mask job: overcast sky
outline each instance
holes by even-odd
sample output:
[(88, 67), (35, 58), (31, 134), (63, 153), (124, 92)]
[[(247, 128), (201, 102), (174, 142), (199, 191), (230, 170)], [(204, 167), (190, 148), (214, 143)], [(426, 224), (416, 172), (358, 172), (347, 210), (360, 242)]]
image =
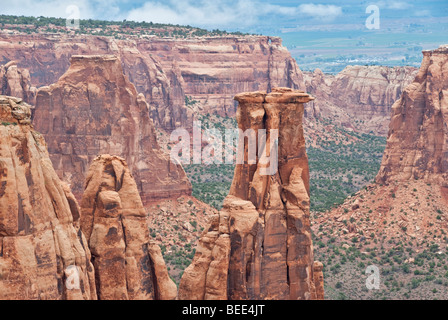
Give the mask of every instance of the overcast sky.
[(204, 27), (209, 29), (218, 28), (232, 30), (250, 31), (255, 28), (262, 29), (274, 26), (281, 27), (293, 27), (301, 25), (311, 25), (358, 24), (363, 22), (366, 18), (365, 8), (371, 4), (376, 4), (382, 11), (382, 17), (386, 20), (406, 20), (432, 18), (448, 17), (448, 0), (408, 1), (357, 1), (353, 0), (337, 1), (323, 1), (319, 2), (286, 0), (280, 1), (256, 0), (188, 0), (184, 1), (166, 0), (35, 0), (0, 0), (0, 14), (35, 16), (68, 17), (70, 13), (66, 9), (73, 4), (79, 8), (80, 19), (128, 20), (167, 23)]

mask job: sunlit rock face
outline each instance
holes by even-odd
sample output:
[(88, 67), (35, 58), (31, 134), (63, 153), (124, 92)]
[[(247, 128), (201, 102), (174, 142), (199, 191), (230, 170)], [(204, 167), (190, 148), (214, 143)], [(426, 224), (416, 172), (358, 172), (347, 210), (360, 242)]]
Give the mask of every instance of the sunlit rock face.
[(430, 183), (435, 183), (447, 187), (448, 183), (448, 57), (448, 46), (442, 46), (438, 49), (430, 51), (423, 51), (423, 60), (419, 71), (413, 82), (405, 89), (400, 99), (395, 102), (392, 108), (392, 113), (388, 139), (380, 170), (376, 178), (377, 182), (384, 183), (414, 179), (423, 179)]
[(159, 246), (150, 240), (149, 229), (147, 223), (147, 214), (140, 198), (137, 186), (124, 159), (116, 156), (102, 155), (93, 160), (87, 175), (84, 194), (81, 203), (81, 227), (86, 236), (87, 241), (92, 253), (92, 260), (95, 270), (98, 298), (102, 300), (150, 300), (154, 299), (171, 300), (177, 298), (177, 288), (175, 284), (170, 278), (164, 261)]
[[(256, 132), (261, 129), (268, 129), (266, 143), (259, 145), (264, 151), (254, 164), (237, 164), (231, 188), (222, 209), (202, 235), (192, 263), (185, 271), (179, 287), (179, 299), (314, 299), (323, 298), (322, 279), (321, 274), (314, 276), (314, 265), (309, 212), (309, 172), (302, 123), (305, 103), (313, 99), (307, 93), (286, 88), (275, 88), (268, 94), (262, 91), (238, 94), (235, 98), (239, 103), (237, 113), (238, 127), (244, 131), (251, 128)], [(278, 171), (262, 174), (272, 164), (265, 159), (278, 150)], [(278, 130), (278, 146), (275, 142), (271, 129)], [(247, 160), (249, 148), (245, 145), (244, 154)], [(315, 278), (318, 282), (319, 295), (316, 290)]]
[(31, 106), (21, 100), (23, 99), (1, 95), (0, 101), (0, 300), (7, 299), (83, 299), (87, 300), (96, 299), (95, 279), (93, 267), (90, 261), (90, 252), (85, 238), (80, 229), (80, 211), (76, 200), (66, 184), (59, 179), (51, 163), (44, 138), (31, 125)]
[(85, 178), (89, 165), (96, 156), (102, 154), (114, 154), (125, 158), (136, 181), (143, 203), (158, 199), (176, 197), (184, 194), (191, 195), (191, 186), (181, 165), (175, 165), (169, 159), (169, 155), (163, 152), (158, 145), (153, 123), (149, 116), (149, 107), (143, 95), (136, 92), (135, 87), (124, 74), (120, 60), (114, 55), (95, 55), (91, 56), (72, 56), (69, 70), (55, 83), (38, 90), (34, 122), (35, 126), (46, 138), (51, 159), (58, 175), (69, 184), (76, 197), (81, 200)]

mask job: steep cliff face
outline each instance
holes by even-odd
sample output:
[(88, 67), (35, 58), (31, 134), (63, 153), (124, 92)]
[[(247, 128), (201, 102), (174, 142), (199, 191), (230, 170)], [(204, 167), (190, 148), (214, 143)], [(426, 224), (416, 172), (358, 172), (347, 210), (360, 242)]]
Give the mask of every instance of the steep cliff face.
[[(238, 125), (241, 130), (253, 129), (257, 133), (259, 129), (278, 129), (278, 146), (271, 130), (267, 132), (267, 143), (261, 145), (265, 153), (253, 164), (237, 164), (231, 189), (222, 209), (201, 237), (192, 263), (185, 271), (179, 287), (179, 299), (317, 299), (314, 275), (313, 247), (310, 230), (309, 207), (309, 173), (302, 124), (305, 103), (312, 99), (307, 93), (286, 88), (274, 88), (272, 93), (256, 92), (239, 94), (235, 98), (239, 103), (237, 114)], [(265, 158), (278, 150), (278, 171), (269, 175), (263, 175), (263, 170), (273, 164)], [(248, 146), (244, 150), (245, 159), (248, 159)]]
[(137, 182), (138, 189), (144, 203), (157, 199), (178, 196), (184, 194), (191, 194), (191, 186), (181, 166), (173, 164), (169, 159), (169, 155), (163, 152), (158, 145), (153, 124), (149, 116), (149, 107), (143, 94), (138, 94), (134, 86), (123, 73), (122, 65), (116, 56), (106, 55), (72, 56), (69, 70), (55, 83), (49, 86), (40, 88), (37, 94), (34, 122), (36, 127), (46, 138), (51, 158), (57, 172), (62, 179), (70, 184), (75, 195), (80, 199), (83, 191), (84, 179), (89, 163), (99, 154), (107, 153), (119, 155), (125, 158)]
[(0, 96), (0, 269), (0, 299), (96, 299), (96, 294), (94, 272), (86, 239), (80, 229), (80, 210), (76, 201), (69, 189), (58, 177), (52, 166), (43, 137), (30, 126), (30, 106), (18, 98)]
[(386, 183), (393, 181), (406, 181), (412, 179), (423, 179), (428, 182), (448, 187), (448, 79), (447, 75), (448, 67), (448, 46), (443, 46), (438, 49), (431, 51), (424, 51), (422, 64), (414, 81), (405, 89), (400, 99), (395, 102), (392, 108), (392, 114), (387, 144), (380, 170), (376, 178), (377, 182)]
[(11, 61), (6, 64), (1, 66), (0, 67), (0, 94), (20, 98), (32, 106), (36, 105), (35, 104), (35, 98), (37, 89), (31, 85), (30, 75), (27, 69), (18, 68), (15, 61)]
[(3, 63), (13, 60), (17, 61), (21, 67), (29, 69), (32, 83), (38, 87), (56, 82), (69, 67), (69, 60), (72, 55), (115, 54), (122, 62), (124, 72), (136, 87), (137, 91), (143, 93), (150, 107), (151, 116), (155, 123), (168, 130), (178, 127), (191, 127), (192, 109), (185, 106), (185, 95), (199, 102), (204, 113), (217, 112), (222, 115), (234, 116), (236, 109), (236, 105), (232, 98), (235, 92), (262, 90), (269, 90), (276, 86), (286, 86), (295, 89), (305, 89), (302, 73), (286, 48), (282, 46), (280, 38), (261, 36), (231, 36), (185, 39), (143, 37), (132, 40), (117, 40), (109, 37), (57, 35), (9, 35), (0, 33), (0, 50), (2, 54)]
[(409, 67), (361, 66), (349, 66), (335, 76), (331, 75), (324, 75), (318, 68), (312, 73), (304, 73), (307, 91), (314, 95), (316, 99), (313, 103), (309, 104), (305, 114), (308, 119), (323, 117), (333, 119), (337, 123), (347, 128), (366, 133), (372, 132), (381, 135), (387, 135), (391, 106), (401, 95), (407, 85), (411, 83), (417, 73), (417, 69)]
[(281, 39), (276, 37), (254, 36), (236, 37), (232, 36), (181, 40), (183, 39), (164, 39), (156, 38), (151, 41), (138, 43), (140, 51), (150, 53), (158, 57), (165, 70), (172, 70), (174, 64), (179, 70), (184, 86), (184, 94), (200, 102), (203, 113), (211, 113), (216, 112), (223, 116), (231, 116), (235, 114), (237, 105), (233, 99), (234, 93), (262, 90), (270, 90), (274, 87), (281, 86), (296, 89), (304, 89), (303, 76), (295, 61), (286, 48), (282, 46)]
[(98, 298), (102, 300), (119, 299), (143, 300), (154, 299), (171, 300), (177, 297), (177, 287), (170, 278), (164, 261), (159, 246), (151, 241), (147, 221), (147, 216), (138, 192), (137, 186), (130, 172), (124, 159), (115, 156), (103, 155), (95, 159), (91, 165), (86, 178), (86, 183), (81, 205), (81, 225), (92, 253), (92, 259), (95, 269)]
[(135, 40), (118, 40), (110, 37), (88, 36), (50, 35), (37, 34), (31, 35), (12, 35), (0, 34), (0, 50), (2, 54), (3, 64), (14, 59), (21, 67), (29, 70), (32, 83), (37, 87), (49, 85), (57, 81), (67, 70), (70, 66), (70, 56), (75, 55), (97, 55), (112, 54), (117, 56), (123, 64), (123, 70), (128, 77), (135, 85), (138, 92), (143, 93), (151, 108), (151, 114), (155, 122), (169, 130), (180, 123), (182, 126), (186, 126), (187, 122), (191, 116), (185, 106), (182, 90), (176, 89), (172, 90), (171, 80), (174, 85), (178, 80), (175, 74), (162, 70), (161, 66), (156, 57), (139, 51)]

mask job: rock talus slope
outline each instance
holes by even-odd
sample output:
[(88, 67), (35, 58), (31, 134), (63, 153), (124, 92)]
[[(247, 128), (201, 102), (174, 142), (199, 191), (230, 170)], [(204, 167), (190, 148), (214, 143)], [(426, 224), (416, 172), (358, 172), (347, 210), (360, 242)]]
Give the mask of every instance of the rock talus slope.
[(134, 86), (123, 73), (122, 65), (117, 57), (112, 55), (94, 55), (92, 56), (72, 56), (69, 70), (55, 83), (38, 89), (34, 122), (36, 127), (46, 138), (50, 155), (56, 171), (63, 180), (69, 183), (76, 197), (80, 199), (83, 191), (85, 174), (87, 173), (89, 164), (97, 155), (106, 153), (118, 155), (125, 158), (136, 181), (143, 203), (156, 199), (179, 196), (184, 194), (191, 195), (191, 186), (181, 165), (176, 165), (169, 161), (169, 155), (163, 152), (158, 145), (153, 123), (149, 116), (149, 107), (143, 94), (138, 94)]
[(18, 98), (0, 96), (0, 269), (0, 299), (96, 299), (96, 292), (93, 266), (90, 262), (90, 252), (85, 238), (80, 229), (80, 210), (76, 201), (69, 189), (58, 177), (51, 163), (43, 137), (32, 128), (30, 117), (31, 113), (30, 106)]
[(92, 259), (95, 270), (98, 298), (102, 300), (119, 299), (143, 300), (154, 299), (169, 300), (177, 298), (177, 287), (169, 277), (159, 246), (151, 241), (147, 221), (147, 216), (138, 192), (137, 186), (124, 159), (116, 156), (102, 155), (93, 160), (86, 178), (86, 185), (81, 204), (81, 227), (85, 235), (92, 253)]
[[(309, 211), (309, 172), (302, 123), (304, 104), (312, 99), (307, 93), (286, 88), (274, 88), (271, 93), (257, 92), (239, 94), (235, 98), (239, 103), (237, 118), (239, 128), (243, 130), (278, 129), (278, 145), (269, 130), (266, 143), (258, 145), (266, 152), (252, 164), (248, 163), (236, 165), (231, 189), (224, 202), (223, 208), (213, 220), (200, 239), (193, 262), (185, 271), (179, 286), (179, 299), (318, 299), (321, 295), (323, 283), (319, 275), (314, 276), (314, 266)], [(264, 175), (269, 162), (265, 159), (278, 149), (278, 171), (269, 175)], [(248, 145), (244, 150), (245, 160), (248, 155)], [(319, 297), (316, 290), (315, 279), (318, 281)]]
[(447, 75), (448, 69), (448, 46), (442, 46), (438, 49), (430, 51), (423, 51), (423, 60), (419, 71), (413, 82), (405, 89), (400, 99), (396, 101), (392, 107), (392, 113), (387, 144), (380, 170), (376, 178), (378, 183), (387, 183), (391, 181), (404, 181), (412, 179), (423, 179), (428, 182), (448, 187), (448, 79)]

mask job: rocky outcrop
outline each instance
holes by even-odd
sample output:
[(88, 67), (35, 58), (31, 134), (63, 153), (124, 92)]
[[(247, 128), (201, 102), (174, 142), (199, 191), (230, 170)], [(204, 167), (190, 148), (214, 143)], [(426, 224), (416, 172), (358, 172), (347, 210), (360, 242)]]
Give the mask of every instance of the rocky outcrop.
[(35, 98), (37, 89), (31, 85), (30, 74), (27, 69), (18, 68), (15, 61), (11, 61), (6, 64), (0, 66), (0, 94), (19, 98), (31, 105), (31, 109), (35, 104)]
[(19, 98), (0, 96), (0, 268), (0, 299), (96, 299), (96, 292), (93, 266), (90, 262), (90, 252), (85, 238), (80, 229), (80, 210), (74, 197), (65, 184), (61, 182), (52, 166), (44, 139), (30, 124), (31, 107)]
[[(302, 123), (304, 104), (312, 99), (307, 93), (286, 88), (274, 88), (272, 93), (256, 92), (239, 94), (235, 98), (239, 103), (237, 118), (239, 128), (243, 130), (252, 129), (257, 133), (259, 129), (278, 129), (278, 144), (272, 131), (268, 131), (266, 144), (260, 144), (264, 151), (255, 163), (237, 164), (230, 192), (224, 202), (223, 208), (213, 220), (200, 239), (193, 262), (185, 271), (179, 286), (179, 299), (317, 299), (314, 271), (313, 250), (310, 228), (309, 205), (309, 172)], [(268, 166), (275, 165), (273, 158), (266, 160), (278, 150), (278, 171), (263, 172)], [(248, 146), (244, 147), (244, 157), (248, 160)]]
[(176, 286), (169, 276), (159, 247), (151, 241), (147, 221), (147, 215), (140, 198), (136, 184), (124, 159), (116, 156), (102, 155), (94, 160), (87, 175), (85, 189), (81, 204), (81, 225), (92, 253), (92, 260), (95, 270), (98, 298), (102, 300), (121, 299), (141, 300), (156, 299), (170, 300), (176, 298), (177, 294)]
[(423, 60), (419, 71), (413, 82), (405, 89), (400, 99), (396, 101), (392, 107), (392, 114), (387, 144), (380, 170), (376, 178), (378, 183), (388, 183), (392, 181), (404, 181), (414, 179), (423, 179), (428, 182), (448, 187), (448, 79), (447, 75), (448, 65), (448, 46), (446, 45), (435, 50), (429, 51), (423, 51)]
[(139, 50), (158, 56), (165, 70), (175, 70), (174, 66), (179, 69), (184, 86), (183, 90), (185, 95), (200, 103), (202, 113), (217, 113), (223, 116), (234, 116), (237, 108), (233, 96), (235, 92), (243, 92), (263, 90), (269, 91), (274, 87), (289, 87), (295, 89), (305, 89), (302, 73), (286, 48), (282, 44), (281, 39), (277, 37), (257, 36), (225, 36), (221, 37), (209, 37), (194, 39), (169, 39), (155, 38), (150, 41), (139, 41)]
[(391, 106), (399, 98), (407, 85), (411, 83), (417, 72), (417, 68), (409, 67), (360, 66), (348, 66), (336, 76), (324, 74), (318, 68), (312, 73), (304, 73), (307, 92), (316, 97), (315, 101), (307, 105), (306, 119), (327, 118), (350, 130), (383, 135), (387, 134), (390, 117)]
[(314, 276), (314, 282), (316, 293), (315, 300), (324, 300), (324, 286), (323, 265), (320, 261), (315, 261), (313, 266)]
[(75, 195), (80, 200), (84, 187), (84, 180), (90, 163), (97, 155), (107, 153), (119, 155), (125, 158), (136, 181), (143, 203), (162, 198), (175, 197), (185, 194), (191, 194), (191, 186), (181, 165), (175, 165), (169, 159), (169, 155), (163, 152), (158, 145), (153, 123), (149, 117), (149, 107), (143, 94), (138, 94), (134, 86), (123, 73), (122, 65), (116, 56), (106, 55), (72, 56), (70, 68), (56, 83), (38, 90), (34, 122), (36, 127), (46, 138), (51, 159), (59, 176), (70, 185)]
[(129, 37), (133, 40), (118, 40), (113, 38), (89, 35), (61, 35), (29, 34), (11, 35), (0, 32), (0, 49), (4, 61), (16, 60), (21, 66), (30, 70), (32, 83), (38, 87), (52, 84), (57, 81), (70, 66), (69, 58), (74, 55), (114, 54), (122, 61), (124, 72), (136, 87), (137, 91), (143, 93), (150, 107), (150, 114), (155, 123), (167, 130), (171, 130), (175, 127), (191, 127), (192, 106), (185, 106), (185, 95), (200, 103), (201, 112), (205, 114), (216, 112), (222, 115), (235, 116), (236, 104), (233, 99), (234, 92), (269, 90), (276, 86), (286, 86), (295, 89), (305, 89), (302, 73), (286, 48), (282, 44), (280, 38), (263, 36), (241, 36), (229, 35), (217, 37), (203, 37), (184, 39), (149, 37)]

